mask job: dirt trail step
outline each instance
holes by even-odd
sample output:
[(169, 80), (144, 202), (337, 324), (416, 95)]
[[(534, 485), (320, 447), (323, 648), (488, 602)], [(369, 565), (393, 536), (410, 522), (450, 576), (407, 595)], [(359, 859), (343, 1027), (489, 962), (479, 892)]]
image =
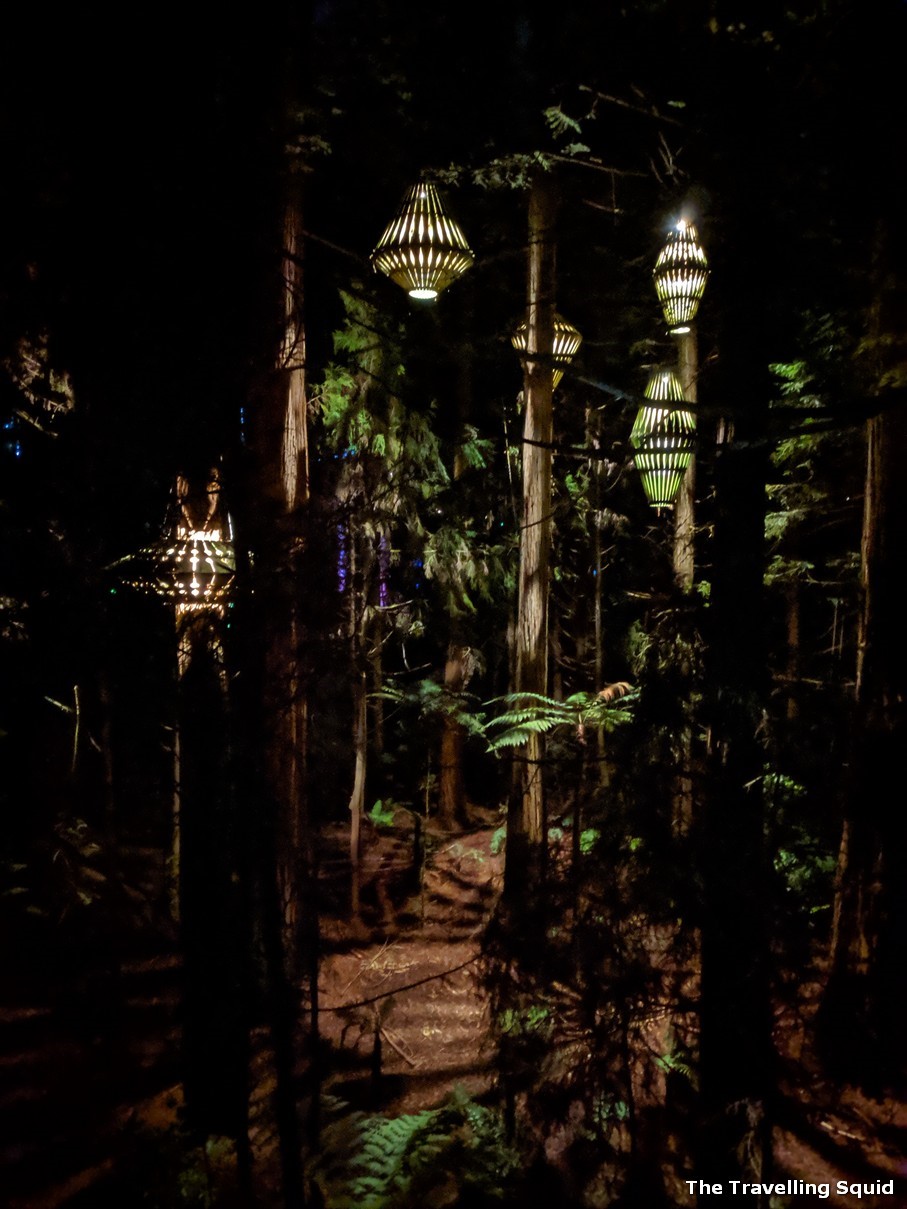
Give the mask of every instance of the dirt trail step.
[[(476, 1096), (491, 1085), (488, 1000), (480, 980), (481, 935), (500, 894), (503, 860), (490, 852), (490, 831), (468, 834), (437, 847), (425, 872), (421, 889), (409, 904), (409, 918), (418, 921), (405, 930), (326, 955), (321, 965), (322, 1035), (332, 1044), (340, 1074), (330, 1081), (334, 1094), (394, 1113), (412, 1112), (439, 1104), (457, 1085)], [(380, 1030), (380, 1085), (376, 1087), (374, 1051), (376, 1028)]]

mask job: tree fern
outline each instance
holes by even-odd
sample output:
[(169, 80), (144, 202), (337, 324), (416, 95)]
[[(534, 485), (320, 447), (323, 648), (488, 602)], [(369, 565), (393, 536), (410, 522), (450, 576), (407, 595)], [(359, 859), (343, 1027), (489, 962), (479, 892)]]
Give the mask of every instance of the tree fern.
[[(503, 704), (505, 709), (485, 725), (484, 732), (489, 751), (496, 753), (506, 749), (523, 745), (531, 734), (546, 734), (560, 727), (571, 727), (581, 737), (586, 727), (601, 728), (610, 731), (631, 719), (630, 707), (637, 696), (629, 684), (621, 682), (609, 686), (597, 693), (580, 692), (561, 701), (536, 693), (517, 693), (497, 698), (488, 705)], [(620, 699), (621, 705), (613, 704)]]
[(331, 1122), (322, 1133), (322, 1150), (312, 1173), (328, 1209), (418, 1209), (432, 1201), (434, 1191), (443, 1188), (445, 1204), (449, 1195), (469, 1195), (470, 1203), (481, 1204), (503, 1200), (509, 1179), (518, 1169), (518, 1158), (505, 1142), (502, 1124), (496, 1112), (476, 1104), (462, 1093), (456, 1093), (441, 1108), (395, 1117), (350, 1113)]

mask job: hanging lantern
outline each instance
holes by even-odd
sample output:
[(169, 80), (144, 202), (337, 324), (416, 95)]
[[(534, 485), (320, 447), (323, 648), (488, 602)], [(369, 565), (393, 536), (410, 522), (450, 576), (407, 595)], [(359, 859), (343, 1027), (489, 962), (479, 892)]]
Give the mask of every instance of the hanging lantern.
[(221, 540), (220, 531), (191, 531), (169, 537), (165, 536), (114, 566), (122, 568), (121, 579), (140, 590), (152, 592), (180, 606), (192, 605), (203, 608), (222, 605), (229, 596), (235, 573), (235, 556), (232, 542)]
[(659, 254), (653, 274), (655, 288), (668, 325), (673, 329), (690, 323), (696, 315), (709, 275), (708, 262), (694, 225), (680, 219)]
[(170, 514), (161, 539), (112, 565), (122, 581), (140, 590), (154, 593), (176, 604), (178, 615), (196, 610), (221, 609), (230, 594), (235, 574), (235, 555), (232, 537), (232, 525), (221, 496), (219, 471), (216, 466), (210, 472), (203, 491), (191, 491), (189, 482), (182, 476), (178, 477), (169, 510)]
[(687, 408), (677, 376), (673, 372), (658, 371), (651, 376), (645, 391), (645, 397), (651, 401), (640, 408), (631, 432), (630, 441), (634, 451), (634, 460), (650, 505), (656, 508), (669, 507), (673, 505), (693, 456), (695, 445), (695, 416)]
[(425, 181), (420, 181), (408, 191), (397, 214), (387, 227), (371, 256), (373, 267), (383, 272), (416, 299), (433, 299), (449, 285), (463, 275), (474, 264), (474, 256), (458, 223), (444, 212), (436, 187)]
[[(554, 323), (553, 359), (556, 365), (560, 364), (566, 367), (572, 361), (582, 342), (582, 337), (579, 331), (559, 314), (555, 314)], [(524, 320), (511, 336), (513, 346), (520, 354), (526, 354), (528, 347), (528, 323)], [(556, 367), (553, 371), (552, 389), (556, 389), (563, 377), (564, 370)]]

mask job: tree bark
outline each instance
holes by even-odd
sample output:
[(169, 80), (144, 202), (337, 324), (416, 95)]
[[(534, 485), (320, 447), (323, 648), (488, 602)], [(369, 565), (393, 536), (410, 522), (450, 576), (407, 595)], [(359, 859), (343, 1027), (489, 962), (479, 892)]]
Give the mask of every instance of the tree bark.
[[(516, 692), (546, 694), (548, 681), (548, 609), (551, 538), (551, 492), (553, 421), (552, 397), (555, 290), (555, 250), (554, 229), (556, 194), (551, 178), (539, 172), (533, 180), (529, 200), (528, 327), (524, 379), (525, 419), (522, 457), (523, 493), (517, 633)], [(505, 889), (509, 896), (519, 896), (540, 880), (543, 872), (546, 827), (543, 770), (544, 743), (541, 735), (533, 735), (522, 751), (523, 771), (521, 795), (509, 807)]]
[[(767, 891), (762, 780), (765, 754), (760, 734), (768, 690), (763, 627), (764, 529), (767, 458), (765, 427), (771, 384), (764, 350), (772, 311), (768, 297), (754, 296), (764, 250), (752, 236), (760, 216), (748, 214), (745, 205), (728, 215), (725, 266), (726, 300), (720, 348), (724, 391), (735, 386), (735, 441), (719, 445), (716, 458), (711, 607), (708, 611), (705, 696), (708, 739), (702, 834), (703, 915), (702, 919), (701, 1046), (701, 1104), (703, 1112), (697, 1168), (718, 1173), (712, 1178), (757, 1181), (770, 1164), (770, 1101), (774, 1084), (765, 905)], [(762, 1204), (761, 1198), (751, 1194), (743, 1203)]]
[[(465, 730), (454, 714), (446, 712), (442, 718), (442, 727), (439, 763), (439, 791), (438, 802), (439, 820), (449, 831), (464, 827), (466, 823), (466, 796), (463, 766), (463, 754), (465, 743)], [(452, 641), (448, 648), (444, 674), (444, 690), (451, 698), (463, 692), (468, 682), (470, 667), (470, 647)]]
[(893, 574), (907, 542), (907, 497), (903, 485), (903, 458), (907, 443), (907, 394), (902, 379), (907, 345), (907, 243), (897, 220), (878, 223), (873, 256), (874, 298), (869, 327), (877, 399), (882, 410), (867, 422), (867, 451), (861, 555), (861, 605), (856, 670), (854, 743), (847, 786), (834, 906), (830, 976), (820, 1020), (830, 1037), (847, 1035), (854, 1068), (848, 1074), (871, 1083), (905, 1075), (907, 1057), (902, 1025), (907, 1006), (907, 972), (903, 958), (903, 938), (907, 933), (907, 822), (899, 799), (892, 796), (903, 779), (903, 752), (907, 736), (907, 638), (903, 621), (903, 593)]
[[(438, 770), (438, 806), (439, 820), (449, 830), (464, 828), (467, 823), (467, 801), (463, 761), (466, 738), (465, 728), (450, 709), (443, 714)], [(456, 446), (453, 461), (453, 481), (458, 484), (467, 468), (463, 447), (466, 425), (471, 411), (473, 349), (471, 340), (462, 339), (457, 350), (457, 383), (456, 398), (457, 420)], [(444, 689), (449, 699), (463, 692), (470, 680), (473, 663), (469, 646), (465, 645), (456, 616), (449, 619), (449, 639), (444, 674)]]
[[(675, 577), (680, 588), (685, 592), (692, 591), (695, 573), (695, 498), (696, 464), (694, 457), (687, 470), (675, 506), (675, 523), (673, 553), (673, 562)], [(678, 333), (678, 374), (685, 400), (695, 404), (698, 396), (698, 348), (695, 328), (691, 326), (689, 331)]]

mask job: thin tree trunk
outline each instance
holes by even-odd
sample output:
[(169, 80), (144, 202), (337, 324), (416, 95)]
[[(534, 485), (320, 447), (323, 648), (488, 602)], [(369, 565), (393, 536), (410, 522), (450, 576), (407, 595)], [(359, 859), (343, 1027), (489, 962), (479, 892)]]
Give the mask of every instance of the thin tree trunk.
[[(695, 497), (696, 463), (694, 458), (690, 463), (675, 504), (675, 522), (673, 552), (673, 561), (675, 576), (678, 584), (685, 593), (692, 590), (695, 573)], [(693, 404), (697, 403), (698, 357), (696, 329), (690, 325), (689, 331), (678, 333), (678, 374), (684, 398)]]
[(801, 665), (800, 624), (800, 585), (796, 581), (786, 584), (786, 604), (787, 620), (786, 633), (787, 651), (786, 672), (788, 680), (786, 715), (788, 721), (795, 721), (799, 715), (799, 692)]
[[(551, 493), (553, 422), (552, 398), (555, 274), (554, 225), (556, 198), (553, 182), (541, 172), (534, 177), (529, 200), (528, 327), (524, 382), (525, 414), (523, 453), (523, 508), (521, 529), (516, 682), (516, 692), (546, 694), (548, 683), (548, 610), (551, 537)], [(541, 735), (533, 735), (523, 750), (523, 784), (519, 801), (510, 803), (505, 888), (509, 896), (519, 897), (543, 876), (546, 830), (543, 773), (544, 742)]]
[[(443, 714), (438, 771), (438, 806), (440, 823), (449, 830), (465, 827), (467, 822), (467, 803), (463, 761), (466, 737), (465, 728), (450, 708)], [(464, 338), (460, 343), (457, 358), (458, 371), (456, 396), (457, 416), (457, 440), (453, 462), (453, 481), (458, 484), (468, 466), (463, 451), (466, 425), (471, 411), (472, 395), (472, 341)], [(469, 647), (464, 644), (456, 617), (449, 618), (449, 639), (444, 675), (444, 689), (450, 706), (453, 698), (464, 691), (470, 678), (472, 665)]]
[(354, 782), (349, 804), (350, 816), (350, 861), (351, 871), (350, 894), (350, 910), (354, 921), (359, 921), (361, 910), (361, 825), (365, 807), (366, 772), (367, 766), (367, 680), (364, 672), (355, 677), (353, 693), (353, 726)]
[[(735, 428), (740, 443), (721, 445), (716, 456), (712, 591), (708, 620), (706, 718), (709, 734), (702, 833), (703, 914), (702, 918), (701, 1043), (702, 1126), (697, 1168), (714, 1172), (713, 1180), (739, 1179), (757, 1182), (770, 1163), (773, 1063), (765, 906), (767, 890), (764, 831), (762, 719), (768, 690), (763, 629), (764, 526), (767, 459), (764, 432), (771, 386), (765, 353), (766, 334), (752, 316), (767, 324), (772, 310), (767, 299), (752, 296), (764, 250), (752, 236), (760, 224), (742, 207), (726, 239), (726, 305), (721, 347), (726, 388), (735, 383), (737, 406)], [(744, 1205), (764, 1204), (758, 1194), (744, 1196)]]
[[(465, 732), (463, 726), (451, 712), (446, 712), (442, 718), (442, 727), (439, 762), (439, 793), (438, 808), (440, 823), (449, 830), (461, 829), (466, 824), (466, 796), (463, 769), (463, 753), (465, 742)], [(450, 699), (463, 692), (469, 679), (470, 647), (452, 642), (448, 648), (444, 677), (444, 690)]]
[[(677, 586), (686, 594), (692, 593), (695, 576), (695, 500), (696, 462), (694, 457), (688, 468), (675, 505), (675, 525), (673, 551), (673, 565)], [(692, 730), (689, 724), (684, 724), (677, 736), (677, 766), (672, 791), (672, 828), (676, 837), (688, 834), (693, 822), (692, 741)], [(698, 347), (695, 327), (691, 326), (687, 332), (678, 333), (678, 368), (683, 397), (694, 405), (698, 399)]]

